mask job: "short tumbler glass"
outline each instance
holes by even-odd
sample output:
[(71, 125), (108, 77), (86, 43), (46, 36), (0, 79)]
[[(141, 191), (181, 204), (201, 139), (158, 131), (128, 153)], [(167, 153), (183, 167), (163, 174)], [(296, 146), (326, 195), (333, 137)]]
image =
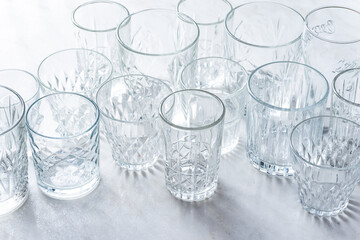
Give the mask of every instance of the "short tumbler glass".
[(55, 93), (41, 98), (31, 105), (26, 114), (26, 122), (30, 139), (30, 144), (39, 188), (50, 197), (65, 200), (79, 198), (86, 195), (95, 189), (100, 181), (99, 168), (99, 119), (100, 113), (96, 104), (88, 98), (82, 95), (74, 93)]
[(0, 85), (0, 216), (7, 214), (16, 210), (26, 201), (28, 194), (27, 185), (28, 187), (28, 163), (26, 141), (26, 131), (24, 118), (25, 114), (25, 103), (19, 94), (9, 88)]
[(304, 20), (300, 13), (289, 7), (278, 3), (270, 2), (252, 2), (238, 6), (228, 13), (225, 22), (225, 26), (227, 33), (225, 40), (226, 48), (226, 57), (239, 61), (242, 66), (250, 73), (261, 65), (271, 62), (278, 61), (300, 61), (302, 56), (301, 45), (301, 37), (303, 29)]
[(331, 116), (320, 116), (305, 120), (297, 125), (292, 132), (290, 137), (293, 165), (298, 186), (299, 198), (304, 209), (313, 214), (320, 216), (330, 216), (335, 215), (343, 211), (346, 207), (349, 201), (349, 197), (353, 191), (359, 178), (360, 164), (360, 126), (354, 122), (343, 118)]
[(304, 64), (293, 62), (274, 62), (262, 66), (255, 70), (251, 75), (248, 82), (248, 90), (251, 97), (249, 101), (247, 115), (247, 153), (251, 163), (262, 172), (272, 175), (285, 176), (289, 176), (293, 175), (292, 163), (291, 162), (289, 144), (289, 136), (293, 127), (299, 122), (307, 118), (323, 114), (326, 109), (326, 103), (329, 92), (329, 86), (327, 81), (321, 73), (314, 69)]
[(226, 0), (180, 0), (177, 6), (177, 11), (181, 13), (185, 14), (192, 18), (198, 25), (200, 29), (200, 35), (198, 45), (198, 57), (217, 56), (225, 56), (225, 47), (223, 42), (225, 33), (224, 21), (226, 16), (231, 9), (232, 11), (232, 5)]
[(332, 106), (331, 111), (333, 115), (343, 117), (351, 120), (356, 122), (360, 124), (360, 68), (356, 68), (354, 69), (350, 69), (340, 73), (334, 78), (333, 85)]
[(120, 63), (118, 45), (116, 34), (116, 28), (125, 18), (129, 16), (129, 10), (118, 2), (98, 0), (100, 1), (90, 1), (82, 4), (73, 11), (72, 19), (73, 23), (76, 28), (75, 34), (78, 47), (95, 50), (105, 55), (111, 60), (114, 68), (114, 74), (118, 74), (120, 70)]
[(178, 77), (181, 68), (197, 57), (197, 46), (199, 35), (199, 29), (196, 23), (188, 16), (172, 10), (162, 9), (148, 9), (133, 14), (124, 20), (119, 26), (117, 30), (117, 35), (119, 43), (122, 72), (123, 75), (132, 74), (138, 74), (147, 75), (167, 82), (172, 87), (176, 89)]
[(159, 111), (163, 122), (162, 132), (164, 136), (166, 153), (165, 160), (165, 177), (166, 185), (171, 194), (177, 198), (187, 201), (199, 201), (209, 197), (215, 192), (217, 186), (219, 165), (221, 153), (221, 146), (225, 112), (225, 107), (221, 100), (214, 94), (201, 90), (190, 89), (178, 91), (166, 97), (161, 104)]
[(60, 92), (73, 92), (82, 94), (92, 98), (94, 98), (97, 91), (100, 85), (111, 77), (112, 73), (112, 65), (109, 59), (102, 54), (92, 50), (84, 49), (78, 49), (67, 49), (56, 52), (50, 55), (43, 60), (39, 66), (38, 71), (38, 78), (42, 88), (43, 95)]
[(157, 79), (142, 75), (128, 75), (112, 79), (103, 84), (98, 91), (96, 100), (100, 110), (103, 124), (108, 141), (111, 146), (113, 159), (119, 166), (131, 170), (143, 170), (154, 164), (163, 152), (160, 132), (158, 110), (160, 103), (165, 97), (171, 93), (170, 87), (162, 81)]
[(226, 108), (226, 111), (223, 136), (222, 141), (222, 154), (228, 153), (236, 147), (240, 138), (241, 130), (240, 128), (242, 119), (244, 121), (245, 107), (248, 93), (246, 86), (248, 78), (248, 75), (245, 69), (238, 63), (229, 59), (217, 57), (209, 57), (195, 60), (186, 66), (181, 73), (180, 84), (183, 89), (200, 89), (208, 91), (218, 96), (223, 102)]

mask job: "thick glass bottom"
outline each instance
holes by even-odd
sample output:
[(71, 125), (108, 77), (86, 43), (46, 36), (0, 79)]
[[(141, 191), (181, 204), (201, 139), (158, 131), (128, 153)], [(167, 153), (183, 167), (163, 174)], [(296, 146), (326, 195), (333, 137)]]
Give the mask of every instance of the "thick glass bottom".
[(250, 152), (249, 151), (248, 155), (250, 162), (253, 166), (261, 172), (266, 173), (273, 176), (285, 176), (283, 177), (293, 176), (294, 172), (292, 166), (288, 165), (278, 165), (264, 161), (258, 158), (253, 154)]
[(28, 197), (28, 190), (26, 189), (24, 194), (23, 192), (21, 196), (18, 196), (16, 195), (7, 200), (3, 202), (0, 202), (0, 216), (4, 216), (13, 212), (20, 208), (26, 201)]
[(317, 209), (307, 205), (300, 199), (301, 205), (302, 203), (303, 208), (311, 214), (321, 217), (328, 217), (337, 215), (342, 212), (347, 207), (348, 203), (348, 201), (344, 203), (344, 204), (337, 208), (332, 210), (333, 211), (326, 211)]
[(172, 195), (176, 198), (181, 200), (190, 202), (197, 201), (201, 201), (211, 197), (214, 194), (217, 187), (217, 182), (215, 182), (206, 189), (204, 191), (191, 193), (183, 193), (173, 189), (167, 183), (167, 188)]
[(157, 156), (153, 161), (142, 163), (144, 164), (132, 164), (120, 161), (114, 160), (114, 161), (118, 166), (127, 170), (136, 171), (140, 171), (145, 170), (152, 166), (157, 162), (158, 158)]
[(50, 197), (55, 199), (66, 200), (71, 200), (81, 198), (89, 194), (94, 190), (95, 190), (98, 185), (100, 181), (100, 178), (98, 175), (89, 182), (79, 187), (75, 188), (54, 188), (56, 187), (46, 185), (38, 181), (38, 185), (41, 191), (46, 195)]

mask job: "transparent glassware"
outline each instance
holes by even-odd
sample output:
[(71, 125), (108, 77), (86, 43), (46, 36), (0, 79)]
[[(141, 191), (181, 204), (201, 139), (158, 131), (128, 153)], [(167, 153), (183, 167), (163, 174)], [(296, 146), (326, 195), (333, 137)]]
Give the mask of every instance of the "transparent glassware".
[[(354, 10), (348, 8), (331, 6), (316, 9), (310, 12), (305, 18), (305, 23), (304, 32), (302, 37), (303, 53), (305, 63), (319, 70), (328, 80), (330, 85), (333, 78), (339, 73), (345, 70), (352, 68), (360, 67), (360, 13)], [(327, 105), (330, 106), (330, 100)]]
[(143, 170), (153, 165), (163, 153), (162, 140), (160, 133), (158, 110), (161, 101), (172, 92), (169, 86), (162, 81), (157, 79), (142, 75), (128, 75), (109, 80), (101, 86), (98, 92), (96, 101), (99, 107), (101, 114), (101, 118), (108, 141), (112, 149), (112, 155), (116, 164), (123, 168), (130, 170)]
[(262, 66), (257, 69), (250, 75), (248, 83), (248, 90), (250, 94), (247, 115), (247, 144), (246, 148), (247, 154), (253, 166), (261, 171), (271, 175), (286, 176), (292, 176), (293, 172), (289, 146), (289, 136), (293, 127), (299, 122), (307, 118), (323, 114), (326, 110), (326, 103), (329, 92), (329, 86), (327, 81), (323, 75), (312, 67), (300, 63), (292, 62), (274, 62)]
[(101, 84), (112, 77), (112, 65), (109, 59), (102, 54), (92, 50), (84, 49), (66, 49), (54, 53), (45, 58), (38, 67), (38, 77), (41, 87), (43, 95), (47, 95), (52, 93), (67, 92), (72, 92), (79, 93), (94, 99), (97, 91)]
[(221, 152), (221, 146), (223, 131), (225, 111), (225, 107), (221, 100), (214, 94), (201, 90), (192, 89), (190, 90), (183, 90), (175, 92), (166, 97), (162, 102), (159, 110), (162, 121), (163, 119), (162, 130), (165, 142), (165, 180), (167, 188), (174, 197), (187, 201), (200, 201), (213, 195), (216, 189), (218, 180), (218, 174)]
[(195, 60), (183, 68), (180, 79), (180, 85), (182, 89), (202, 89), (217, 95), (222, 101), (226, 107), (226, 111), (222, 141), (222, 154), (230, 153), (237, 145), (241, 134), (240, 124), (243, 119), (244, 121), (245, 106), (247, 99), (247, 91), (246, 84), (248, 79), (248, 75), (245, 69), (238, 63), (229, 59), (218, 57), (208, 57)]
[(337, 215), (345, 209), (349, 201), (349, 197), (353, 191), (359, 178), (360, 166), (360, 126), (354, 122), (346, 119), (332, 116), (320, 116), (307, 119), (297, 125), (293, 130), (290, 137), (293, 165), (295, 173), (295, 178), (298, 184), (298, 192), (301, 203), (304, 209), (313, 214), (320, 216), (330, 216)]
[(301, 37), (303, 30), (304, 20), (300, 13), (289, 7), (278, 3), (270, 2), (253, 2), (241, 5), (233, 9), (227, 16), (225, 22), (225, 26), (227, 33), (225, 40), (226, 50), (226, 56), (231, 59), (238, 61), (250, 73), (260, 66), (267, 63), (277, 61), (302, 61), (301, 41)]
[(0, 85), (0, 216), (10, 213), (21, 207), (26, 200), (28, 195), (28, 163), (26, 143), (26, 131), (24, 118), (25, 112), (25, 104), (20, 95), (11, 89)]
[(132, 74), (138, 74), (150, 76), (165, 81), (173, 88), (178, 88), (178, 76), (182, 67), (193, 60), (197, 57), (197, 46), (199, 35), (199, 29), (196, 23), (190, 17), (172, 10), (162, 9), (148, 9), (133, 14), (128, 17), (118, 26), (117, 35), (119, 43), (122, 72), (123, 75)]
[(91, 49), (101, 53), (108, 57), (112, 62), (114, 69), (114, 75), (118, 75), (120, 71), (120, 61), (117, 38), (116, 37), (116, 28), (125, 18), (129, 16), (129, 12), (126, 7), (117, 2), (111, 1), (103, 1), (89, 1), (78, 6), (73, 12), (72, 17), (72, 21), (76, 29), (75, 34), (77, 45), (80, 48)]
[(198, 24), (200, 31), (198, 46), (198, 57), (218, 56), (223, 57), (225, 56), (225, 48), (223, 42), (225, 34), (224, 21), (226, 16), (232, 9), (232, 5), (226, 0), (180, 0), (177, 6), (177, 11), (181, 13), (185, 14), (190, 17)]
[(39, 188), (46, 195), (53, 198), (66, 200), (80, 198), (92, 192), (97, 186), (100, 180), (99, 167), (99, 121), (100, 113), (96, 104), (90, 99), (82, 95), (74, 93), (54, 93), (41, 98), (31, 105), (28, 110), (26, 116), (26, 123), (29, 135), (32, 154)]
[(349, 69), (345, 71), (340, 73), (334, 78), (332, 86), (333, 88), (331, 111), (333, 115), (343, 117), (351, 120), (357, 123), (360, 123), (360, 94), (357, 93), (360, 89), (360, 68), (355, 68), (353, 69)]

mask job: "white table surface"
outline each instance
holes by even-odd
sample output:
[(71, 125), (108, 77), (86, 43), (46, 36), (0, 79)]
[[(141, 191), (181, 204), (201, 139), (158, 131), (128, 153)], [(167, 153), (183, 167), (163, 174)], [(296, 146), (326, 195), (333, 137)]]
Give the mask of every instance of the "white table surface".
[[(319, 218), (309, 214), (302, 209), (297, 196), (297, 187), (293, 180), (267, 176), (254, 169), (249, 163), (245, 154), (243, 140), (233, 153), (224, 157), (221, 163), (218, 189), (211, 199), (197, 203), (182, 202), (172, 197), (165, 187), (162, 166), (159, 162), (148, 171), (136, 172), (129, 172), (116, 167), (112, 161), (109, 146), (102, 140), (100, 167), (102, 180), (99, 186), (93, 193), (79, 200), (63, 201), (48, 198), (37, 189), (32, 162), (29, 168), (29, 185), (30, 195), (26, 203), (18, 210), (12, 214), (0, 219), (0, 240), (11, 239), (176, 239), (315, 239), (360, 239), (360, 183), (352, 195), (349, 205), (343, 214), (332, 218)], [(27, 70), (35, 74), (39, 63), (49, 54), (58, 50), (75, 46), (72, 24), (70, 18), (72, 9), (84, 1), (59, 0), (0, 0), (0, 69), (17, 68)], [(310, 0), (284, 0), (279, 2), (292, 6), (304, 15), (314, 8), (327, 5), (337, 5), (348, 6), (360, 10), (360, 0), (324, 0), (320, 1)], [(170, 0), (122, 0), (121, 2), (132, 12), (151, 7), (175, 8), (176, 1)], [(232, 0), (234, 6), (246, 1)]]

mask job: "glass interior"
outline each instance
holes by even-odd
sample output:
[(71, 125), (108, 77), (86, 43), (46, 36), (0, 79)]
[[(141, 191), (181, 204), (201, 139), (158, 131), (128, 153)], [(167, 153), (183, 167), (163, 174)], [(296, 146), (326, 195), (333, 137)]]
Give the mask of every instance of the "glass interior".
[(0, 85), (0, 135), (4, 134), (10, 130), (19, 123), (19, 122), (23, 117), (25, 113), (25, 106), (23, 101), (20, 96), (16, 93), (14, 91)]
[(333, 85), (335, 93), (342, 98), (352, 103), (360, 105), (360, 94), (356, 93), (360, 92), (360, 68), (356, 68), (358, 69), (354, 69), (348, 70), (344, 72), (337, 76), (334, 80), (334, 85)]

